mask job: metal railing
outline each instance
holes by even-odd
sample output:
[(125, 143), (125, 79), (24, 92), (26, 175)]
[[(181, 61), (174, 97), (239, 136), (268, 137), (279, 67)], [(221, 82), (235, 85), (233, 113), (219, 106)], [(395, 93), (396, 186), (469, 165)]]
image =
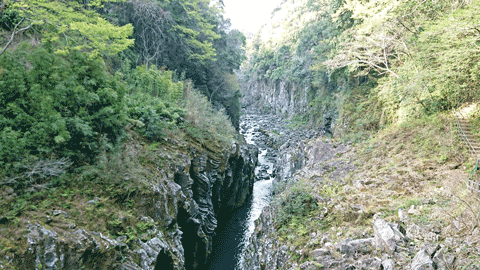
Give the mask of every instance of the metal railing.
[(469, 172), (469, 176), (467, 180), (467, 188), (468, 188), (477, 192), (478, 193), (480, 193), (480, 183), (478, 178), (479, 160), (477, 153), (475, 149), (470, 142), (470, 141), (466, 135), (460, 123), (459, 117), (460, 115), (462, 119), (465, 119), (462, 114), (454, 109), (454, 114), (458, 128), (469, 150), (474, 156), (476, 159), (476, 164), (473, 169)]
[(465, 119), (461, 113), (455, 110), (454, 109), (454, 114), (458, 128), (470, 152), (478, 159), (478, 156), (475, 149), (474, 148), (471, 144), (466, 135), (462, 127), (461, 126), (460, 121), (458, 116), (460, 115), (463, 118), (461, 119)]
[(478, 193), (480, 193), (480, 183), (478, 177), (478, 171), (479, 159), (477, 159), (475, 167), (470, 171), (469, 176), (467, 180), (467, 188), (468, 188), (477, 192)]

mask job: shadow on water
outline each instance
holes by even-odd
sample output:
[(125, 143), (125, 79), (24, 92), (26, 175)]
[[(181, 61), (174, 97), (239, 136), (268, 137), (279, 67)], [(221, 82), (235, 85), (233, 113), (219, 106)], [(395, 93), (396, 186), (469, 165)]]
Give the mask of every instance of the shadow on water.
[(247, 143), (259, 146), (260, 153), (258, 159), (258, 165), (255, 171), (256, 176), (263, 175), (260, 179), (255, 182), (252, 196), (245, 205), (239, 208), (231, 210), (229, 214), (217, 217), (218, 225), (213, 238), (212, 249), (209, 263), (205, 270), (246, 270), (242, 268), (243, 260), (243, 253), (254, 230), (254, 222), (260, 215), (264, 207), (269, 204), (273, 179), (273, 169), (274, 163), (271, 158), (267, 158), (268, 152), (272, 151), (262, 142), (262, 135), (259, 129), (266, 120), (261, 120), (262, 116), (248, 114), (243, 117), (241, 133), (245, 136)]
[(216, 230), (216, 234), (213, 239), (213, 247), (210, 263), (207, 269), (209, 270), (230, 269), (235, 269), (242, 251), (243, 251), (243, 243), (247, 226), (248, 215), (252, 204), (251, 198), (245, 205), (239, 208), (232, 210), (231, 214), (223, 217), (218, 217), (218, 226)]

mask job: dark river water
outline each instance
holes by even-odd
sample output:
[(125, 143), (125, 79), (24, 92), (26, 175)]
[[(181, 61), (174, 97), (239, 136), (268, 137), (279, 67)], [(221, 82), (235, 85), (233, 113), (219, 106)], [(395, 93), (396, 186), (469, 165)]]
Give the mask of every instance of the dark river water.
[(216, 234), (213, 239), (213, 248), (209, 265), (207, 270), (247, 270), (242, 267), (244, 251), (253, 232), (255, 227), (254, 222), (260, 215), (263, 208), (269, 204), (271, 195), (271, 189), (273, 182), (273, 175), (274, 159), (271, 154), (273, 150), (268, 148), (262, 141), (262, 134), (259, 130), (270, 120), (264, 116), (253, 114), (246, 114), (242, 117), (241, 128), (241, 132), (245, 137), (247, 143), (256, 145), (259, 149), (259, 160), (255, 173), (258, 179), (254, 185), (252, 197), (243, 207), (233, 210), (230, 215), (218, 217), (218, 226), (216, 230)]

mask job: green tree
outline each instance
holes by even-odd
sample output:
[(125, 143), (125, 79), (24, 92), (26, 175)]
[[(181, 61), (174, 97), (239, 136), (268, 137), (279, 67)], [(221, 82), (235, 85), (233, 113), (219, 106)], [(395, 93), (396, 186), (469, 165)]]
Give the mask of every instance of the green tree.
[(121, 127), (124, 118), (123, 111), (123, 97), (126, 90), (106, 70), (105, 63), (99, 58), (93, 59), (84, 52), (74, 52), (67, 57), (60, 56), (47, 46), (34, 49), (29, 45), (23, 43), (13, 53), (7, 52), (0, 57), (0, 132), (0, 159), (3, 164), (21, 160), (31, 155), (41, 157), (64, 156), (70, 157), (78, 162), (89, 161), (98, 150), (102, 137), (109, 138), (112, 142), (121, 132)]
[(83, 5), (76, 1), (25, 0), (21, 1), (10, 0), (6, 2), (7, 12), (15, 13), (18, 21), (12, 31), (12, 35), (9, 41), (3, 48), (2, 53), (10, 45), (16, 34), (31, 28), (35, 28), (42, 33), (42, 38), (43, 42), (54, 43), (56, 48), (56, 53), (66, 54), (75, 51), (88, 51), (93, 56), (107, 54), (112, 55), (124, 50), (134, 43), (133, 39), (128, 38), (132, 33), (133, 29), (132, 25), (128, 24), (121, 27), (112, 24), (99, 16), (95, 9), (101, 7), (101, 1), (91, 1)]
[(191, 79), (195, 86), (219, 109), (225, 108), (233, 122), (238, 126), (239, 116), (239, 94), (226, 83), (225, 78), (230, 78), (234, 70), (238, 69), (244, 58), (245, 37), (240, 31), (230, 29), (230, 22), (223, 17), (222, 5), (213, 5), (210, 0), (182, 0), (168, 1), (142, 0), (116, 4), (115, 14), (121, 24), (130, 23), (135, 26), (134, 37), (136, 41), (134, 50), (137, 55), (136, 59), (131, 60), (137, 65), (145, 64), (147, 69), (151, 64), (173, 70), (183, 78)]

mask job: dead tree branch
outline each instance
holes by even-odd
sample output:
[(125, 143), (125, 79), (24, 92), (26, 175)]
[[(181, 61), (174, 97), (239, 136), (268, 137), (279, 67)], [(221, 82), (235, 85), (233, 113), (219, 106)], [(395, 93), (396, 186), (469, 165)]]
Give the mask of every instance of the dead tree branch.
[(18, 30), (17, 29), (21, 23), (26, 19), (24, 18), (22, 18), (15, 26), (12, 32), (10, 39), (0, 52), (0, 56), (3, 54), (10, 45), (14, 39), (15, 35), (16, 35), (28, 29), (33, 25), (31, 24), (25, 27)]

